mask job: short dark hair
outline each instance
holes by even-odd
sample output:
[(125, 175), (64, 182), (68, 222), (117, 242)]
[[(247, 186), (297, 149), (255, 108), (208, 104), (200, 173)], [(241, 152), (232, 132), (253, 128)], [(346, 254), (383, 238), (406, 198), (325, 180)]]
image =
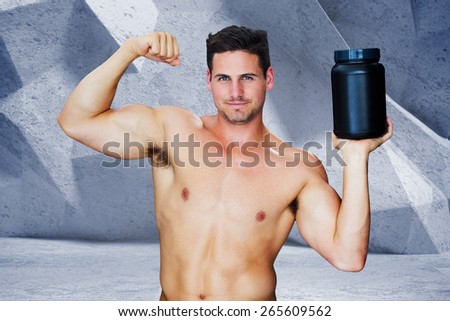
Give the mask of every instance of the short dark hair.
[(206, 40), (207, 48), (207, 64), (210, 71), (212, 71), (212, 63), (214, 54), (232, 51), (244, 51), (248, 53), (257, 55), (258, 57), (259, 65), (263, 71), (265, 77), (270, 64), (269, 48), (267, 36), (267, 32), (264, 30), (255, 30), (245, 27), (239, 27), (235, 25), (224, 28), (215, 34), (210, 33)]

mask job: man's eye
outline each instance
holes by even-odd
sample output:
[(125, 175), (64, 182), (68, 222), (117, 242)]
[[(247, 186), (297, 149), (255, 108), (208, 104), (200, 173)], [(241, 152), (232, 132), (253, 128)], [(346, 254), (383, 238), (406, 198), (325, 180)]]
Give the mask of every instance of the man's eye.
[(227, 76), (220, 76), (219, 78), (218, 76), (218, 81), (225, 81), (229, 79)]
[(241, 78), (244, 80), (253, 80), (253, 77), (248, 75), (245, 75)]

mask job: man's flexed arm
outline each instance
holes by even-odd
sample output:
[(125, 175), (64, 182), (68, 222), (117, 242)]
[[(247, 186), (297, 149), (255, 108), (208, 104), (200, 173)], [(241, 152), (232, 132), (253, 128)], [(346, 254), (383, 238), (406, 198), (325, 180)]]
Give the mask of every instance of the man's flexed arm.
[(356, 141), (342, 141), (334, 137), (334, 147), (342, 146), (341, 150), (345, 164), (344, 168), (342, 200), (328, 183), (325, 172), (322, 166), (314, 169), (310, 178), (298, 197), (299, 209), (296, 217), (298, 229), (308, 244), (338, 269), (346, 271), (360, 271), (364, 266), (368, 251), (370, 224), (370, 206), (368, 184), (368, 162), (369, 154), (392, 136), (392, 122), (388, 119), (388, 131), (384, 136), (377, 139), (372, 139)]
[(127, 40), (109, 59), (89, 74), (81, 81), (67, 100), (58, 118), (58, 122), (63, 130), (71, 137), (92, 148), (105, 153), (104, 146), (109, 142), (120, 142), (119, 150), (115, 150), (114, 156), (120, 155), (125, 158), (137, 158), (146, 156), (147, 147), (141, 150), (137, 149), (128, 154), (124, 154), (123, 143), (125, 135), (129, 135), (129, 139), (146, 147), (149, 142), (161, 142), (164, 137), (164, 116), (162, 110), (152, 108), (142, 105), (130, 105), (117, 110), (110, 109), (119, 81), (130, 64), (137, 58), (142, 56), (155, 61), (162, 62), (175, 66), (180, 65), (177, 39), (168, 33), (161, 32), (151, 34), (141, 37)]

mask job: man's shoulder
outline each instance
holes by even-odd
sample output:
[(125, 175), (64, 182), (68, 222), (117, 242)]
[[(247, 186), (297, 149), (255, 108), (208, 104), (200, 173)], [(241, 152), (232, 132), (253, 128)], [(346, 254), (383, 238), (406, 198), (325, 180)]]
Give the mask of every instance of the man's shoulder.
[(201, 121), (200, 117), (196, 115), (193, 111), (181, 106), (170, 105), (161, 106), (156, 108), (156, 109), (161, 116), (165, 124), (166, 129), (175, 128), (182, 126), (182, 127), (191, 126), (195, 127), (200, 125)]
[(156, 109), (160, 112), (172, 117), (181, 118), (197, 117), (194, 112), (182, 106), (170, 105), (164, 105), (154, 108)]
[(297, 173), (302, 177), (308, 179), (314, 179), (318, 178), (327, 180), (326, 172), (322, 163), (320, 159), (314, 154), (309, 151), (300, 148), (295, 146), (291, 143), (286, 142), (282, 140), (277, 140), (277, 147), (278, 153), (283, 159), (283, 163), (286, 164), (286, 167), (291, 167), (293, 171)]
[(284, 159), (284, 161), (288, 161), (290, 159), (297, 161), (292, 163), (294, 165), (305, 165), (308, 167), (316, 167), (322, 165), (318, 157), (308, 151), (295, 146), (294, 146), (292, 142), (287, 142), (271, 132), (270, 132), (264, 136), (263, 147), (269, 147), (278, 154), (278, 156)]

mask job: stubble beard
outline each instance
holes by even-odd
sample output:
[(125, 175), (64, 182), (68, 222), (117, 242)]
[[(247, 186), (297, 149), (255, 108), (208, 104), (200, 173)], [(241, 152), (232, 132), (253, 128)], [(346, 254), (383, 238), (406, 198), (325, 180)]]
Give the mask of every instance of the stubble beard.
[[(225, 120), (231, 124), (236, 125), (243, 125), (248, 123), (254, 119), (262, 110), (264, 101), (260, 106), (252, 107), (250, 111), (243, 111), (239, 110), (235, 111), (234, 110), (227, 112), (226, 108), (218, 108), (219, 113)], [(240, 100), (234, 100), (232, 101), (247, 102), (247, 104), (252, 104), (252, 101)], [(223, 105), (226, 105), (226, 101)]]

